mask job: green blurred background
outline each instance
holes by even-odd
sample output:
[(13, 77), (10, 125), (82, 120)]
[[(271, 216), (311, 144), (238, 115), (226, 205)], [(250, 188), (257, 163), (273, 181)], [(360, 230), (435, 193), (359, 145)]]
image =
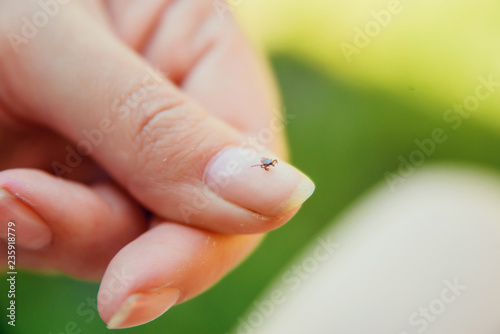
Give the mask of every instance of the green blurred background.
[[(484, 100), (456, 130), (442, 118), (446, 110), (474, 94), (480, 77), (500, 79), (500, 25), (497, 16), (500, 4), (492, 0), (477, 2), (442, 0), (371, 1), (365, 0), (338, 1), (328, 0), (300, 1), (233, 0), (229, 6), (242, 22), (250, 37), (270, 58), (279, 83), (286, 111), (291, 117), (288, 127), (293, 163), (310, 175), (317, 185), (316, 193), (287, 225), (269, 234), (259, 249), (241, 265), (206, 293), (170, 310), (155, 322), (122, 333), (229, 333), (263, 290), (323, 228), (369, 188), (380, 182), (384, 186), (386, 172), (396, 172), (402, 156), (405, 160), (418, 148), (414, 141), (429, 138), (435, 128), (442, 128), (449, 138), (426, 157), (424, 165), (441, 161), (473, 164), (500, 170), (498, 149), (500, 142), (500, 90)], [(1, 333), (108, 333), (94, 308), (98, 285), (79, 282), (63, 277), (50, 277), (20, 272), (17, 278), (17, 326), (14, 330), (1, 320)], [(341, 45), (354, 45), (356, 31), (363, 30), (386, 10), (397, 5), (399, 10), (384, 27), (373, 31), (368, 43), (353, 54), (349, 61), (342, 52)], [(2, 309), (7, 305), (2, 297)], [(7, 286), (3, 277), (1, 285)]]

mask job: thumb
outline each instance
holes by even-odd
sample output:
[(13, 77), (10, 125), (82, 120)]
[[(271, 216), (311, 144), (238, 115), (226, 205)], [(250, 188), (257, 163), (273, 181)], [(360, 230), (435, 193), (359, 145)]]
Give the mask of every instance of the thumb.
[[(257, 233), (273, 229), (285, 222), (312, 193), (314, 186), (306, 176), (290, 165), (278, 159), (274, 167), (259, 168), (261, 156), (273, 160), (278, 157), (268, 152), (260, 152), (254, 148), (260, 146), (257, 138), (247, 138), (233, 128), (210, 115), (173, 83), (154, 72), (145, 61), (120, 41), (104, 26), (76, 4), (70, 4), (16, 54), (12, 53), (9, 63), (23, 75), (9, 75), (2, 85), (9, 85), (11, 107), (18, 117), (50, 127), (71, 140), (75, 144), (66, 148), (66, 160), (52, 162), (53, 172), (63, 177), (73, 172), (86, 157), (90, 156), (98, 162), (145, 207), (166, 219), (186, 223), (224, 233)], [(277, 125), (272, 121), (266, 131), (269, 136), (277, 135)], [(5, 70), (5, 61), (1, 73), (16, 73)]]

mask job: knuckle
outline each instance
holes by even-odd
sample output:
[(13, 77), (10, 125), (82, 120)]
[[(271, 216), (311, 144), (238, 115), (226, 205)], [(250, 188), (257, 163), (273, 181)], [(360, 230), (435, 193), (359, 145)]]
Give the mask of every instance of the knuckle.
[[(128, 140), (131, 144), (131, 149), (134, 154), (138, 169), (162, 168), (166, 164), (148, 164), (147, 162), (166, 159), (169, 165), (175, 165), (184, 164), (193, 148), (197, 147), (205, 137), (200, 129), (204, 126), (197, 126), (203, 123), (207, 115), (196, 107), (180, 94), (173, 94), (160, 86), (152, 86), (136, 88), (121, 101), (120, 108), (129, 108), (130, 112), (125, 133), (129, 136)], [(148, 170), (149, 174), (159, 172), (154, 170)]]

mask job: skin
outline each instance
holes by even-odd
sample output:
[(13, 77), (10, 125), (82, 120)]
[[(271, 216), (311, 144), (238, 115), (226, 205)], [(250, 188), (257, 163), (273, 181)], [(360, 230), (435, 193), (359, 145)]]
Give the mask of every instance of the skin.
[[(180, 292), (179, 303), (206, 290), (252, 251), (262, 237), (262, 233), (282, 225), (292, 217), (298, 208), (270, 216), (230, 204), (222, 216), (203, 216), (190, 224), (177, 219), (168, 203), (181, 203), (192, 194), (185, 188), (199, 186), (202, 172), (222, 148), (240, 143), (268, 125), (280, 108), (273, 82), (264, 63), (250, 47), (228, 11), (222, 21), (208, 0), (145, 0), (74, 1), (61, 5), (58, 12), (26, 43), (13, 47), (7, 34), (21, 31), (24, 17), (30, 18), (41, 9), (36, 1), (0, 1), (0, 171), (0, 187), (14, 195), (31, 213), (28, 219), (41, 221), (48, 229), (33, 234), (48, 235), (46, 242), (28, 240), (16, 250), (18, 265), (35, 270), (63, 272), (79, 279), (102, 280), (101, 289), (111, 284), (114, 272), (126, 269), (134, 273), (133, 282), (127, 283), (108, 300), (99, 304), (99, 312), (106, 323), (131, 294), (173, 284)], [(74, 148), (82, 139), (82, 130), (99, 129), (103, 119), (110, 119), (115, 127), (78, 165), (60, 177), (54, 176), (53, 161), (65, 162), (67, 144)], [(282, 133), (276, 133), (272, 141), (264, 147), (282, 160), (287, 155)], [(131, 106), (131, 114), (119, 123), (109, 111), (113, 105)], [(141, 86), (149, 66), (155, 67), (166, 76)], [(0, 205), (0, 217), (5, 224), (14, 205)], [(291, 193), (278, 193), (267, 202), (279, 204)], [(132, 100), (142, 93), (146, 96), (139, 104)], [(246, 224), (234, 224), (240, 219)]]

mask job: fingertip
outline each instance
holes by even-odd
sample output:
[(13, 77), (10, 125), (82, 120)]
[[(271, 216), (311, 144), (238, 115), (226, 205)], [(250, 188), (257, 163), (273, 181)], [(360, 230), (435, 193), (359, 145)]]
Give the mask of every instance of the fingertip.
[(159, 223), (125, 247), (115, 256), (109, 265), (102, 280), (98, 295), (98, 307), (101, 318), (107, 323), (109, 328), (123, 328), (138, 325), (152, 320), (160, 315), (173, 305), (191, 298), (207, 289), (217, 281), (248, 254), (257, 244), (262, 237), (258, 235), (234, 236), (217, 234), (175, 223)]
[(147, 323), (157, 318), (163, 314), (176, 304), (180, 297), (181, 293), (178, 289), (167, 287), (134, 294), (128, 297), (116, 313), (112, 316), (107, 325), (108, 329), (120, 329), (133, 327)]
[(234, 147), (229, 147), (220, 152), (208, 165), (205, 175), (205, 183), (218, 195), (226, 200), (239, 205), (244, 208), (266, 216), (279, 216), (299, 207), (311, 196), (315, 188), (314, 184), (305, 174), (286, 162), (276, 159), (273, 155), (259, 153), (246, 149)]

